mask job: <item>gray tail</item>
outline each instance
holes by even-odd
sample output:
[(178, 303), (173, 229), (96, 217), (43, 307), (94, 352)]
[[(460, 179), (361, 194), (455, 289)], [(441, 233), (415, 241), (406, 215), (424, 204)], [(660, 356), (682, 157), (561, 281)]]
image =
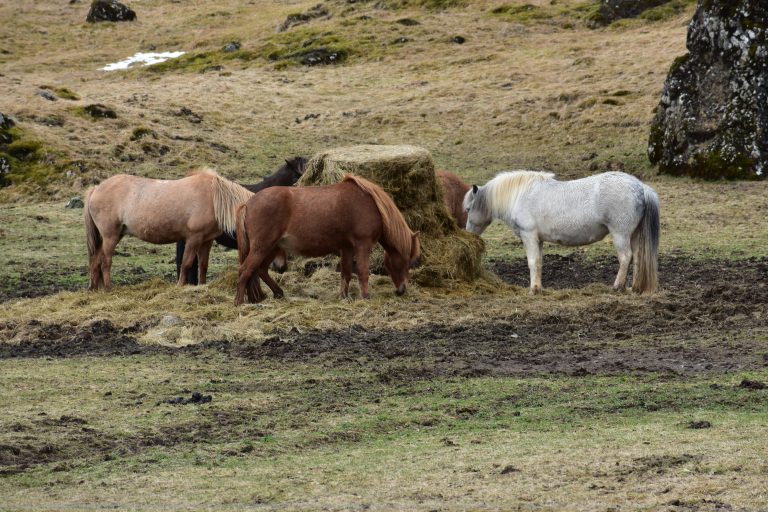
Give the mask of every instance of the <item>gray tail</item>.
[(645, 212), (632, 237), (637, 245), (635, 253), (638, 259), (632, 289), (638, 293), (654, 293), (658, 286), (658, 251), (660, 235), (660, 216), (659, 199), (654, 190), (646, 185), (644, 191)]

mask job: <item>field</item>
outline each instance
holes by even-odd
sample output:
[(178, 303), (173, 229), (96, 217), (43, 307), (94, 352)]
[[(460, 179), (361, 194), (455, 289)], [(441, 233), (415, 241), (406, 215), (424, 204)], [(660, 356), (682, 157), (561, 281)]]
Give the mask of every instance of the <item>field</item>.
[[(768, 503), (768, 230), (768, 183), (694, 181), (658, 176), (645, 157), (649, 122), (670, 64), (685, 51), (686, 26), (695, 6), (686, 1), (596, 30), (587, 25), (594, 1), (325, 1), (326, 14), (281, 32), (276, 28), (292, 14), (309, 12), (318, 2), (135, 0), (138, 22), (87, 25), (87, 2), (0, 2), (0, 84), (0, 112), (13, 116), (27, 146), (26, 174), (0, 190), (0, 510), (283, 510), (760, 510)], [(570, 179), (613, 168), (639, 176), (656, 189), (662, 202), (661, 291), (649, 297), (613, 292), (610, 288), (618, 266), (610, 239), (582, 248), (545, 247), (543, 295), (529, 296), (523, 246), (506, 226), (494, 223), (486, 234), (485, 279), (433, 288), (415, 286), (399, 298), (387, 276), (372, 276), (372, 300), (338, 300), (338, 273), (323, 267), (310, 275), (299, 258), (279, 278), (287, 299), (233, 308), (236, 253), (214, 248), (208, 286), (177, 288), (172, 248), (126, 239), (117, 247), (113, 293), (88, 293), (82, 211), (63, 208), (66, 200), (118, 172), (176, 178), (196, 167), (209, 164), (225, 175), (249, 184), (274, 171), (285, 158), (356, 143), (410, 143), (430, 149), (438, 165), (478, 184), (510, 168), (544, 168)], [(140, 51), (177, 51), (187, 55), (153, 67), (106, 73), (98, 69)], [(304, 66), (301, 52), (322, 47), (337, 52), (339, 64)], [(116, 119), (90, 118), (83, 107), (98, 103), (116, 111)], [(235, 53), (221, 50), (231, 40), (242, 45)], [(36, 94), (48, 90), (56, 102)]]

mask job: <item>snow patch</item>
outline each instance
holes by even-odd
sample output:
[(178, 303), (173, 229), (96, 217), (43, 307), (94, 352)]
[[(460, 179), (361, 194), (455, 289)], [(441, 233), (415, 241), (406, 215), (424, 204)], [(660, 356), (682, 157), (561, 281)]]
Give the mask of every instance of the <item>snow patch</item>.
[(135, 64), (142, 64), (145, 66), (156, 64), (166, 61), (173, 58), (178, 58), (186, 52), (180, 51), (176, 52), (146, 53), (138, 53), (124, 60), (114, 63), (109, 64), (100, 69), (104, 71), (108, 71), (123, 70), (127, 69)]

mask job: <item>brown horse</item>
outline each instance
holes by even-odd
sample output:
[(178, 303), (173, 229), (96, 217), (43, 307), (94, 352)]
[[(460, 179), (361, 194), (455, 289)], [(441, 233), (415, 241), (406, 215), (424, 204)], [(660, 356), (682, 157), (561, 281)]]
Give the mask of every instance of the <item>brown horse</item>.
[(125, 175), (116, 175), (88, 191), (86, 195), (84, 216), (90, 269), (90, 289), (111, 288), (110, 268), (115, 247), (124, 235), (128, 234), (153, 244), (166, 244), (186, 240), (186, 245), (178, 284), (185, 285), (187, 271), (197, 256), (199, 263), (199, 283), (205, 283), (209, 253), (213, 241), (224, 232), (233, 233), (235, 229), (237, 208), (254, 195), (241, 186), (227, 180), (211, 170), (206, 169), (179, 180), (161, 180)]
[(463, 229), (466, 227), (467, 215), (463, 208), (463, 200), (466, 193), (471, 187), (460, 179), (456, 174), (446, 171), (440, 170), (435, 173), (442, 184), (443, 192), (443, 199), (446, 207), (456, 221), (459, 227)]
[(259, 284), (259, 277), (265, 281), (276, 298), (283, 297), (283, 291), (268, 274), (268, 266), (280, 248), (309, 257), (339, 254), (341, 258), (341, 298), (347, 298), (354, 258), (357, 263), (357, 271), (362, 298), (369, 298), (368, 280), (370, 251), (377, 240), (385, 250), (384, 265), (395, 285), (397, 296), (405, 293), (410, 268), (419, 256), (418, 233), (413, 233), (391, 198), (377, 185), (358, 176), (346, 175), (342, 182), (333, 185), (312, 187), (272, 187), (259, 192), (239, 209), (237, 216), (237, 235), (240, 266), (235, 305), (243, 304), (246, 292), (250, 301), (257, 302), (266, 298)]

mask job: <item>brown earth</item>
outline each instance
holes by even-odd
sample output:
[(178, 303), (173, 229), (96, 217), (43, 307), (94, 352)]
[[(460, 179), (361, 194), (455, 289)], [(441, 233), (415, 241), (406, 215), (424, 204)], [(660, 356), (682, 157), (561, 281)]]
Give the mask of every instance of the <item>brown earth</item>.
[[(183, 349), (140, 345), (132, 335), (151, 327), (147, 324), (118, 329), (106, 320), (79, 327), (31, 322), (27, 325), (0, 324), (0, 332), (7, 340), (15, 336), (18, 342), (0, 345), (0, 358), (33, 357), (113, 356), (146, 353), (183, 352), (193, 356), (212, 350), (245, 359), (311, 362), (325, 366), (368, 365), (377, 369), (381, 382), (407, 381), (445, 376), (516, 376), (552, 373), (575, 375), (638, 372), (668, 372), (737, 371), (768, 366), (768, 258), (724, 262), (668, 257), (661, 261), (661, 280), (664, 292), (639, 304), (607, 303), (584, 309), (562, 309), (537, 313), (515, 313), (489, 321), (458, 325), (429, 324), (413, 330), (366, 330), (361, 327), (340, 331), (283, 332), (263, 342), (226, 342), (214, 340)], [(545, 282), (564, 287), (582, 287), (595, 282), (611, 283), (617, 265), (611, 258), (586, 260), (577, 255), (549, 256), (544, 259)], [(525, 286), (525, 262), (493, 262), (491, 268), (507, 282)]]

